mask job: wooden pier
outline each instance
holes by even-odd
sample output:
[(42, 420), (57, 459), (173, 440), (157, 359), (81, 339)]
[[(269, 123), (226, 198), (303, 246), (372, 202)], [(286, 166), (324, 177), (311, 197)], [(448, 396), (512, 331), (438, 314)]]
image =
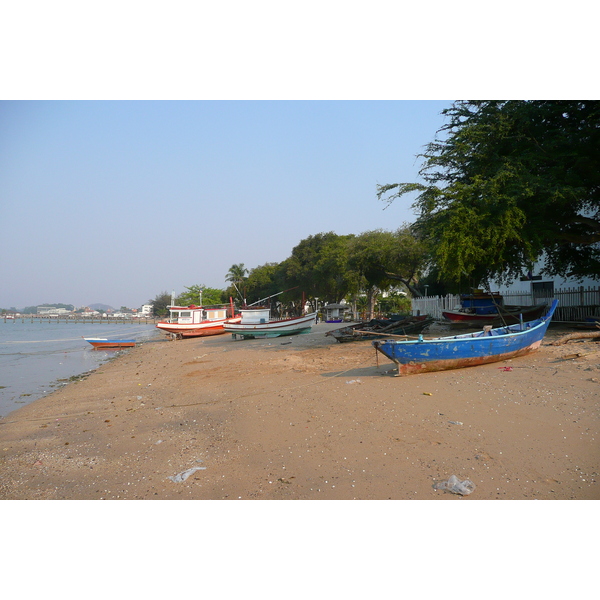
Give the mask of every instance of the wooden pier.
[(35, 315), (20, 315), (17, 317), (9, 317), (5, 315), (2, 317), (5, 324), (18, 321), (24, 322), (57, 323), (104, 324), (157, 324), (161, 319), (157, 317), (131, 318), (109, 318), (74, 316), (59, 316), (53, 315), (49, 316)]

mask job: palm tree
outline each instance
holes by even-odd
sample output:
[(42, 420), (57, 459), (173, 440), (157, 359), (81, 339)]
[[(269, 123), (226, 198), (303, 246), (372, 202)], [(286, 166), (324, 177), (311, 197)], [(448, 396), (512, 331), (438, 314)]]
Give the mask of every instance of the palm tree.
[(243, 263), (235, 264), (231, 266), (225, 279), (227, 281), (233, 284), (236, 288), (238, 292), (244, 296), (242, 299), (245, 303), (245, 288), (244, 283), (246, 280), (246, 276), (248, 273), (248, 269), (246, 269)]

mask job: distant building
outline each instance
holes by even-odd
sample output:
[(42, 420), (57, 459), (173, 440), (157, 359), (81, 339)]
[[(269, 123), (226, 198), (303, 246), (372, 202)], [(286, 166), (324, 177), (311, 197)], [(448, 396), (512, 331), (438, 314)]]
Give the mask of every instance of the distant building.
[(146, 304), (141, 307), (141, 315), (148, 316), (149, 316), (153, 314), (153, 305), (151, 304)]
[(37, 306), (37, 314), (42, 315), (61, 315), (68, 314), (71, 312), (64, 308), (59, 308), (48, 306)]

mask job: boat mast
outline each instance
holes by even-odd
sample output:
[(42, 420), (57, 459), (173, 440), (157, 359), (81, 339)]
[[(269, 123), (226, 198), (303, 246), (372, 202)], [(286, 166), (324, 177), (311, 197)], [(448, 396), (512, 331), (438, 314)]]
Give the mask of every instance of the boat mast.
[(249, 307), (259, 303), (265, 300), (269, 300), (272, 298), (291, 290), (298, 289), (296, 288), (300, 286), (296, 286), (292, 288), (291, 288), (264, 298), (257, 301), (247, 306)]

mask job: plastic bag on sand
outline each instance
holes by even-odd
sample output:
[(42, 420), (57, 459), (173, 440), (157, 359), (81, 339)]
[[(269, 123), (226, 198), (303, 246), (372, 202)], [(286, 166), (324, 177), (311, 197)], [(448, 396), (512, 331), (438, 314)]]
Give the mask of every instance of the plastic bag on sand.
[(205, 470), (207, 467), (194, 467), (176, 475), (167, 478), (176, 483), (182, 482), (186, 480), (190, 476), (194, 473), (199, 470)]
[(475, 485), (472, 481), (468, 479), (461, 481), (454, 474), (446, 481), (438, 482), (433, 485), (434, 489), (439, 490), (447, 490), (455, 494), (463, 495), (469, 495), (474, 491)]

